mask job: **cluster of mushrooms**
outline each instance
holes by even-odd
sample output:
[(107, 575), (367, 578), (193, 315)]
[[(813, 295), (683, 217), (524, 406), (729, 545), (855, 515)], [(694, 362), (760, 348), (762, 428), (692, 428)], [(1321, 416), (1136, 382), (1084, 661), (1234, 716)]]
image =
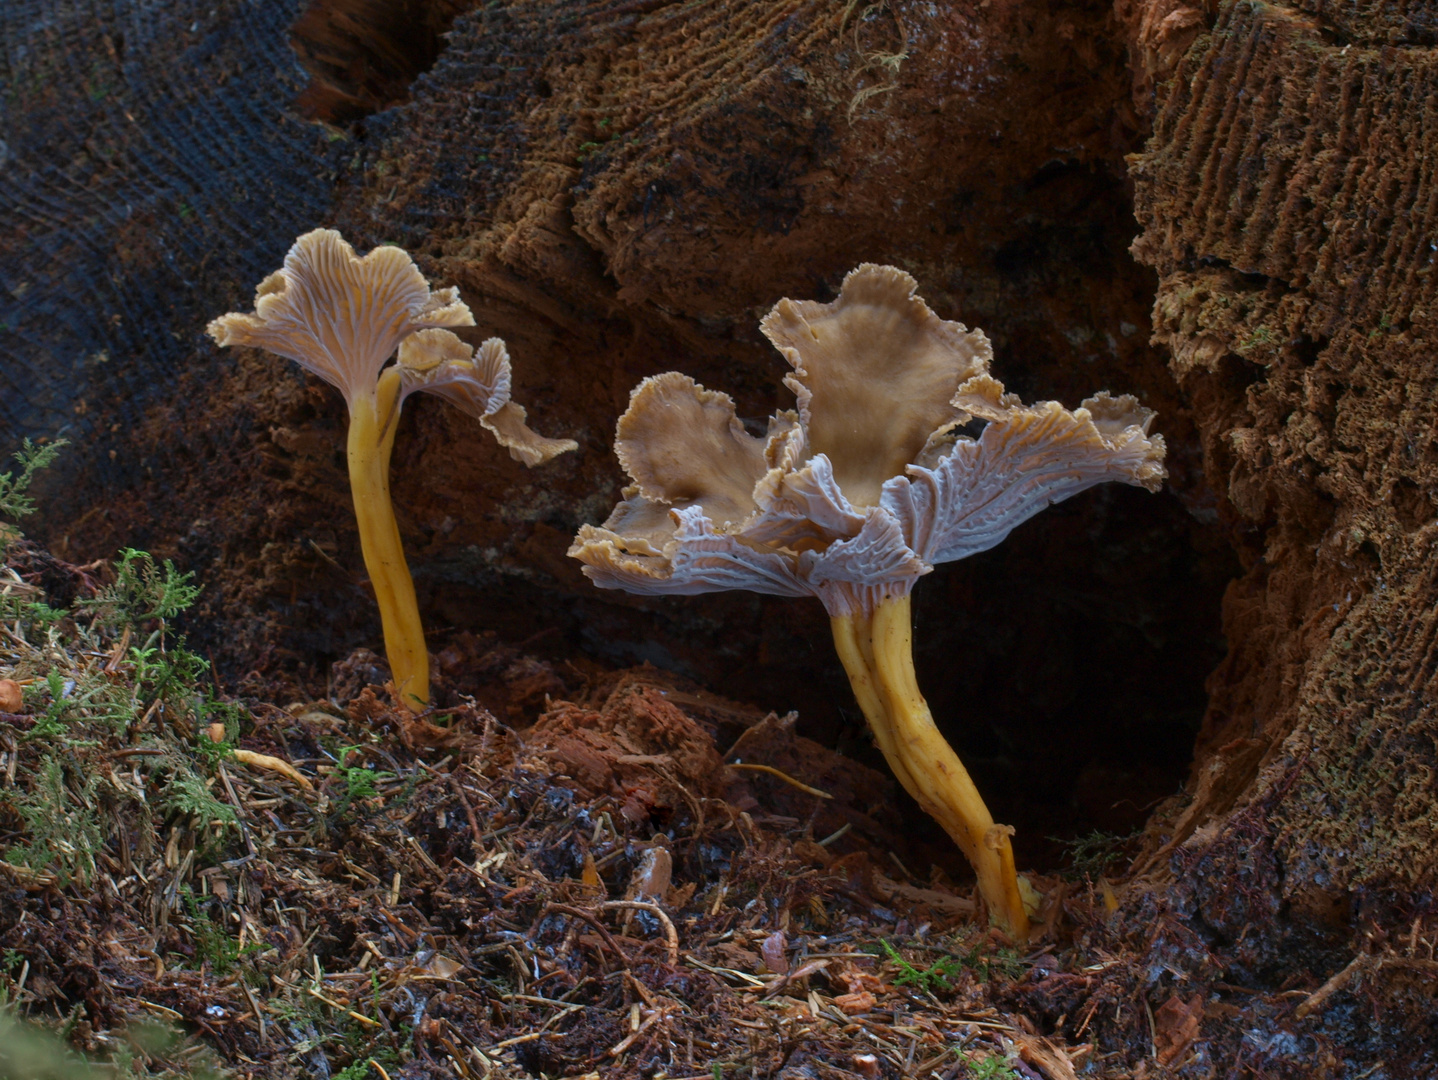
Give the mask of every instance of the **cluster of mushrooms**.
[[(915, 293), (916, 280), (896, 268), (865, 264), (850, 273), (833, 303), (780, 300), (760, 326), (793, 369), (784, 379), (798, 406), (771, 416), (765, 437), (748, 435), (729, 397), (674, 371), (643, 380), (618, 424), (615, 451), (632, 483), (603, 526), (583, 526), (570, 550), (595, 585), (638, 593), (687, 595), (732, 589), (819, 599), (830, 616), (835, 645), (876, 742), (902, 785), (946, 830), (973, 865), (991, 921), (1016, 938), (1027, 934), (1032, 901), (1014, 867), (1010, 827), (996, 824), (962, 763), (937, 729), (914, 675), (909, 593), (935, 565), (987, 550), (1044, 507), (1102, 482), (1119, 481), (1157, 490), (1165, 475), (1163, 437), (1148, 432), (1154, 415), (1130, 397), (1099, 393), (1071, 412), (1054, 401), (1026, 406), (988, 373), (993, 352), (984, 334), (938, 318)], [(350, 407), (349, 463), (364, 554), (381, 610), (387, 650), (399, 695), (414, 706), (428, 702), (427, 652), (388, 496), (388, 464), (399, 405), (413, 389), (439, 393), (473, 414), (520, 460), (534, 466), (576, 445), (535, 435), (509, 396), (509, 365), (503, 342), (490, 338), (476, 356), (445, 327), (474, 324), (453, 288), (433, 293), (403, 250), (381, 247), (360, 260), (336, 232), (318, 231), (299, 238), (281, 270), (260, 285), (255, 315), (227, 314), (209, 327), (219, 344), (256, 345), (297, 361), (341, 388)]]

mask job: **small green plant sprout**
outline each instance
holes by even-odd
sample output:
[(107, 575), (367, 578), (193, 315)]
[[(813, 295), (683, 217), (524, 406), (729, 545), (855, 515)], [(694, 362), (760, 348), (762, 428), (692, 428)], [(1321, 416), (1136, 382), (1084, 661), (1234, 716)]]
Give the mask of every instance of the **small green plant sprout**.
[(920, 969), (909, 962), (887, 941), (880, 941), (887, 957), (900, 971), (892, 980), (895, 986), (910, 985), (923, 992), (934, 993), (951, 989), (955, 981), (966, 965), (955, 957), (942, 957), (926, 969)]
[(94, 613), (113, 628), (134, 627), (152, 620), (169, 621), (192, 606), (203, 588), (192, 583), (193, 573), (180, 573), (169, 559), (158, 565), (148, 552), (127, 548), (121, 550), (119, 561), (114, 564), (115, 582), (101, 589), (93, 598), (82, 601), (79, 607)]
[(987, 983), (992, 976), (1007, 980), (1012, 980), (1022, 974), (1025, 966), (1019, 951), (1012, 946), (999, 946), (988, 950), (982, 940), (966, 952), (958, 961), (962, 967), (972, 971), (979, 982)]
[(965, 1075), (970, 1080), (1020, 1080), (1019, 1075), (1006, 1056), (999, 1054), (992, 1054), (981, 1059), (965, 1058)]
[(1119, 481), (1157, 490), (1164, 479), (1164, 440), (1148, 432), (1154, 414), (1131, 397), (1099, 393), (1071, 412), (1055, 401), (1026, 406), (988, 373), (993, 350), (984, 334), (938, 318), (915, 293), (915, 279), (897, 268), (865, 264), (847, 276), (833, 303), (779, 301), (760, 326), (793, 369), (784, 382), (797, 396), (797, 409), (776, 413), (764, 438), (751, 436), (736, 416), (733, 400), (673, 371), (643, 380), (618, 424), (615, 452), (633, 482), (603, 526), (583, 526), (569, 552), (598, 586), (646, 594), (692, 594), (731, 589), (820, 599), (830, 616), (835, 646), (876, 742), (904, 788), (945, 828), (973, 866), (991, 920), (1017, 939), (1027, 936), (1029, 915), (1014, 863), (1010, 827), (995, 824), (973, 779), (938, 729), (918, 685), (912, 660), (910, 591), (936, 565), (987, 550), (1047, 506), (1102, 482)]
[[(58, 439), (42, 446), (35, 446), (27, 437), (13, 456), (19, 467), (18, 475), (13, 471), (0, 474), (0, 516), (13, 521), (33, 513), (37, 507), (28, 492), (37, 471), (51, 465), (68, 440)], [(18, 538), (18, 531), (0, 521), (0, 547)]]
[(155, 705), (164, 719), (185, 715), (197, 726), (208, 724), (210, 713), (230, 708), (215, 700), (212, 690), (199, 683), (210, 667), (207, 661), (189, 649), (171, 633), (170, 622), (189, 608), (200, 594), (201, 587), (193, 583), (193, 573), (180, 573), (169, 559), (158, 563), (148, 552), (124, 548), (114, 566), (115, 580), (91, 597), (78, 601), (77, 610), (92, 614), (99, 625), (120, 635), (119, 647), (128, 666), (128, 699), (122, 707), (116, 696), (120, 684), (103, 677), (81, 678), (72, 702), (73, 710), (91, 720), (108, 718), (124, 726), (146, 714)]
[(357, 801), (363, 801), (379, 796), (378, 783), (395, 778), (395, 774), (349, 764), (352, 755), (358, 757), (356, 752), (362, 749), (358, 744), (341, 748), (334, 774), (344, 785), (344, 789), (335, 805), (336, 812), (342, 813)]
[[(360, 258), (338, 232), (321, 229), (300, 236), (287, 254), (283, 268), (259, 283), (254, 314), (230, 313), (212, 321), (207, 331), (220, 346), (254, 346), (290, 359), (339, 388), (349, 408), (348, 465), (362, 551), (379, 607), (386, 650), (399, 699), (413, 709), (429, 705), (429, 663), (415, 593), (390, 500), (389, 466), (401, 402), (416, 389), (438, 394), (475, 416), (516, 459), (532, 467), (578, 445), (573, 441), (542, 438), (527, 427), (525, 410), (510, 400), (510, 362), (503, 342), (495, 337), (484, 342), (477, 354), (447, 328), (475, 325), (472, 314), (453, 287), (433, 292), (405, 250), (382, 245)], [(398, 350), (397, 363), (386, 366)]]
[(219, 801), (210, 791), (208, 784), (196, 773), (180, 763), (175, 763), (175, 768), (169, 782), (166, 786), (162, 804), (166, 810), (184, 818), (189, 818), (205, 826), (234, 825), (237, 821), (235, 811), (229, 806)]
[(98, 801), (96, 777), (77, 768), (68, 769), (56, 755), (46, 755), (41, 760), (29, 790), (14, 797), (15, 806), (25, 826), (28, 842), (10, 847), (3, 856), (6, 862), (35, 871), (48, 871), (62, 888), (74, 881), (89, 883), (96, 872), (95, 857), (104, 845), (105, 834), (95, 808)]
[(208, 962), (215, 975), (223, 976), (229, 973), (241, 959), (252, 953), (264, 951), (268, 946), (258, 942), (251, 942), (243, 946), (209, 915), (199, 904), (189, 886), (181, 885), (179, 893), (188, 916), (193, 940), (195, 967), (201, 967)]
[[(38, 447), (27, 437), (13, 457), (20, 470), (0, 473), (0, 556), (4, 556), (12, 543), (20, 539), (22, 534), (14, 522), (34, 512), (37, 506), (28, 491), (38, 471), (51, 465), (68, 441), (60, 439)], [(0, 619), (51, 626), (67, 615), (64, 610), (52, 608), (39, 598), (45, 593), (42, 589), (22, 579), (16, 571), (0, 565)], [(16, 684), (10, 681), (10, 697)], [(0, 711), (8, 711), (4, 705), (0, 705)]]
[(50, 699), (46, 705), (44, 713), (37, 716), (29, 735), (30, 739), (44, 739), (57, 737), (66, 731), (65, 715), (73, 703), (68, 700), (75, 685), (73, 680), (67, 680), (59, 670), (53, 668), (47, 673), (44, 685)]

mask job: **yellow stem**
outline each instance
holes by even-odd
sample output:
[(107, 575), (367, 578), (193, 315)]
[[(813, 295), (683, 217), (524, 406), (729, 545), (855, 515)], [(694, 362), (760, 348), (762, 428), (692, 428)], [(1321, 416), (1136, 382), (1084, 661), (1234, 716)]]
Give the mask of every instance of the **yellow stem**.
[(868, 722), (875, 741), (903, 787), (914, 799), (919, 800), (919, 790), (903, 761), (899, 758), (894, 740), (893, 726), (889, 720), (887, 709), (880, 695), (877, 677), (874, 672), (874, 660), (872, 646), (872, 619), (868, 615), (838, 616), (830, 620), (837, 652), (849, 678), (857, 701)]
[(995, 923), (1010, 934), (1023, 939), (1030, 925), (1019, 891), (1009, 836), (1012, 830), (995, 824), (968, 772), (938, 730), (917, 684), (913, 665), (909, 597), (905, 595), (881, 600), (870, 617), (838, 617), (832, 620), (836, 647), (878, 744), (903, 786), (957, 843), (975, 869), (980, 889)]
[(397, 420), (399, 379), (393, 368), (385, 370), (373, 396), (361, 395), (351, 402), (348, 441), (348, 465), (363, 555), (379, 608), (387, 655), (399, 700), (412, 708), (422, 708), (429, 703), (428, 657), (412, 579), (405, 559), (390, 497), (389, 466)]

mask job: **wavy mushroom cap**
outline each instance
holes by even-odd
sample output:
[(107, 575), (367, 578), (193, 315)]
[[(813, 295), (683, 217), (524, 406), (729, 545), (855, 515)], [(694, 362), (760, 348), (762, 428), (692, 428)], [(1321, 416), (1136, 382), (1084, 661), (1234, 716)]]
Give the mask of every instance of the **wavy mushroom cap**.
[(707, 390), (685, 375), (671, 372), (643, 380), (632, 393), (629, 407), (618, 422), (614, 452), (644, 499), (681, 507), (701, 502), (710, 521), (720, 528), (741, 521), (754, 512), (753, 488), (758, 477), (765, 472), (764, 440), (749, 435), (737, 417), (733, 400), (725, 393)]
[(401, 380), (400, 402), (412, 392), (423, 391), (438, 395), (478, 420), (515, 459), (531, 467), (546, 462), (559, 454), (578, 448), (575, 440), (543, 438), (528, 427), (526, 410), (511, 400), (511, 364), (504, 341), (496, 337), (485, 340), (477, 352), (448, 330), (430, 328), (411, 335), (400, 342), (398, 364)]
[(917, 280), (894, 267), (863, 264), (846, 275), (838, 298), (829, 304), (781, 299), (761, 323), (761, 329), (795, 369), (784, 381), (796, 395), (800, 419), (806, 430), (810, 453), (823, 453), (830, 461), (837, 484), (853, 506), (877, 505), (883, 483), (914, 462), (934, 432), (965, 418), (950, 402), (958, 387), (969, 378), (987, 372), (993, 351), (985, 334), (939, 318), (916, 293)]
[(244, 345), (262, 348), (293, 360), (338, 387), (349, 403), (358, 394), (371, 392), (383, 367), (405, 337), (426, 328), (475, 325), (472, 315), (453, 287), (433, 292), (407, 252), (397, 247), (381, 246), (360, 258), (337, 231), (320, 228), (299, 237), (287, 253), (283, 268), (263, 280), (257, 290), (254, 314), (232, 313), (216, 318), (207, 330), (220, 346)]
[[(765, 440), (745, 433), (729, 397), (672, 372), (641, 382), (618, 426), (616, 453), (633, 482), (603, 527), (583, 526), (569, 552), (597, 585), (642, 593), (688, 594), (734, 588), (788, 596), (815, 595), (835, 615), (870, 609), (880, 597), (907, 592), (933, 565), (987, 550), (1043, 508), (1099, 483), (1116, 480), (1156, 490), (1163, 480), (1164, 441), (1148, 432), (1154, 415), (1131, 398), (1098, 394), (1072, 412), (1053, 401), (1026, 406), (988, 374), (990, 348), (984, 335), (938, 319), (914, 294), (914, 279), (893, 268), (864, 265), (847, 277), (839, 299), (827, 305), (781, 301), (763, 322), (765, 332), (795, 368), (785, 381), (799, 398), (799, 410), (774, 415)], [(976, 417), (986, 423), (976, 439), (958, 433), (958, 426)]]

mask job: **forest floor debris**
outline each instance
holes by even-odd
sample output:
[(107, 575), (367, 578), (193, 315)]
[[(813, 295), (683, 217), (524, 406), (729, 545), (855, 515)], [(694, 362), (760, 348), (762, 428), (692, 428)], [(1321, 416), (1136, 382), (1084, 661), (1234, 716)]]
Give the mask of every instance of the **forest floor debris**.
[[(1147, 915), (1122, 918), (1099, 839), (1074, 850), (1075, 873), (1036, 880), (1046, 899), (1034, 943), (1021, 945), (986, 927), (973, 888), (908, 872), (887, 778), (795, 734), (795, 721), (726, 701), (655, 669), (561, 671), (492, 641), (465, 636), (440, 653), (437, 707), (417, 716), (393, 704), (375, 657), (361, 652), (337, 667), (328, 699), (286, 705), (229, 700), (171, 626), (194, 589), (174, 568), (133, 552), (112, 567), (70, 567), (24, 541), (11, 543), (0, 591), (0, 675), (21, 687), (20, 708), (0, 714), (0, 1013), (20, 1048), (18, 1019), (41, 1023), (63, 1035), (67, 1058), (41, 1067), (0, 1055), (14, 1075), (178, 1075), (521, 1078), (980, 1077), (1030, 1080), (1199, 1074), (1260, 1013), (1278, 1031), (1341, 989), (1318, 984), (1268, 995), (1151, 969), (1156, 941), (1182, 944), (1200, 970), (1208, 954), (1156, 905), (1124, 905)], [(1377, 956), (1354, 964), (1352, 979), (1383, 966)]]

